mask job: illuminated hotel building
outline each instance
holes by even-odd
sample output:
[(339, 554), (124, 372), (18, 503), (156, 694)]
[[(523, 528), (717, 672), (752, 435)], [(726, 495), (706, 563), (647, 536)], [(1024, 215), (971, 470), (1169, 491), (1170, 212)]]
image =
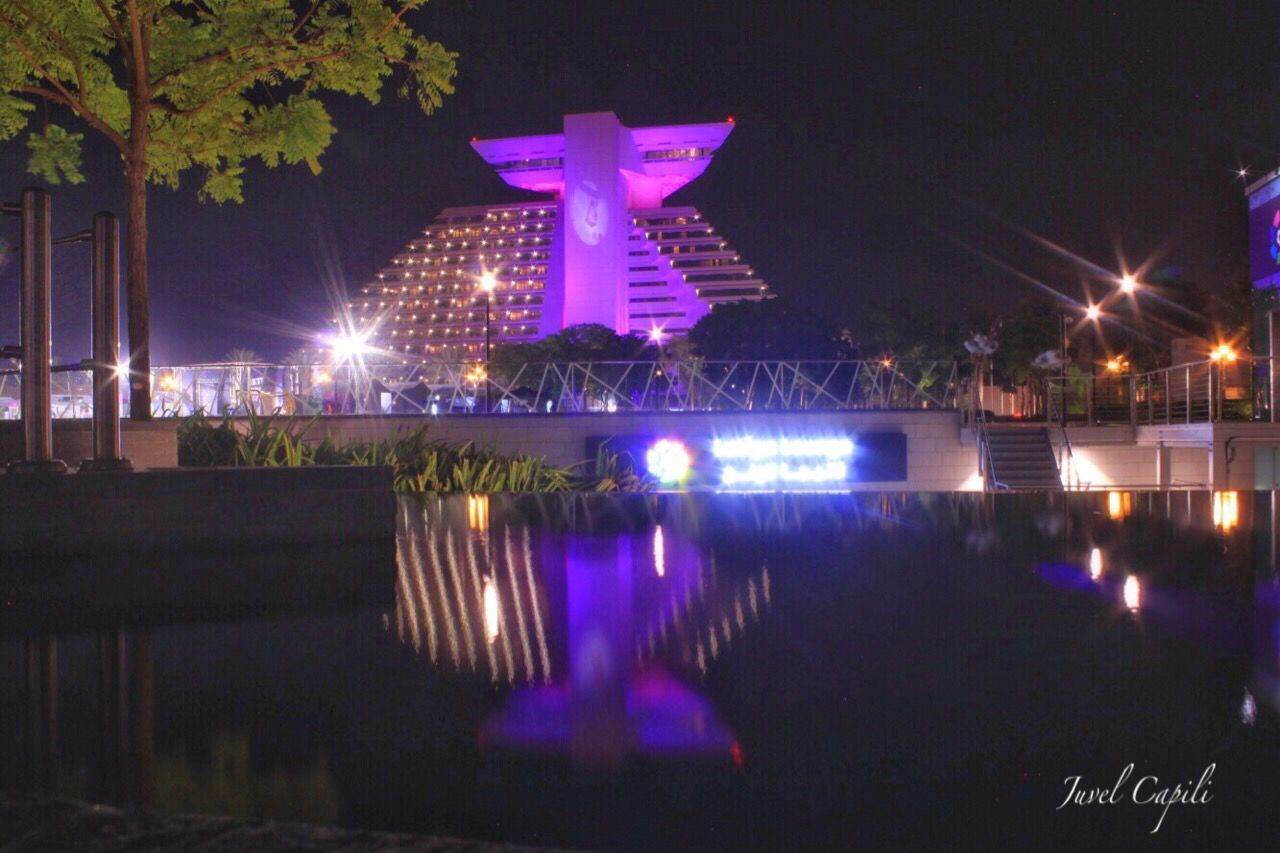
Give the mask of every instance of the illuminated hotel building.
[(531, 341), (578, 323), (601, 323), (621, 333), (661, 330), (665, 335), (684, 333), (716, 303), (764, 297), (767, 286), (693, 206), (665, 206), (668, 196), (702, 174), (733, 127), (732, 122), (638, 128), (623, 127), (613, 112), (565, 116), (564, 133), (472, 141), (472, 147), (512, 186), (539, 194), (540, 200), (446, 209), (347, 304), (357, 330), (370, 330), (368, 344), (407, 362), (472, 358), (483, 353), (486, 297), (477, 284), (483, 271), (493, 272), (497, 283), (489, 304), (492, 343)]

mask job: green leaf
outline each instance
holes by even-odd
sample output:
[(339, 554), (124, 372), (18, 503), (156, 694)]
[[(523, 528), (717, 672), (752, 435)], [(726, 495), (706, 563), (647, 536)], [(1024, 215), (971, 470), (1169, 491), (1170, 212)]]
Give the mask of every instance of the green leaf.
[(74, 185), (85, 181), (81, 169), (81, 144), (85, 135), (78, 133), (71, 133), (60, 126), (51, 124), (46, 127), (43, 134), (33, 132), (26, 141), (30, 154), (28, 161), (28, 170), (53, 185), (61, 184), (63, 180)]

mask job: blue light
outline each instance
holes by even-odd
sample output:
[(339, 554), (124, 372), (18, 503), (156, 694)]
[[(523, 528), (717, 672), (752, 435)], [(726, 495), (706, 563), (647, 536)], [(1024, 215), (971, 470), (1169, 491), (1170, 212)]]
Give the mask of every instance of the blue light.
[(649, 447), (645, 458), (647, 469), (662, 484), (673, 485), (682, 481), (688, 476), (691, 465), (691, 457), (685, 445), (677, 440), (662, 438)]
[(848, 468), (855, 451), (854, 441), (846, 437), (780, 438), (749, 436), (728, 439), (715, 439), (711, 451), (722, 467), (721, 482), (725, 486), (811, 485), (841, 483), (848, 481)]

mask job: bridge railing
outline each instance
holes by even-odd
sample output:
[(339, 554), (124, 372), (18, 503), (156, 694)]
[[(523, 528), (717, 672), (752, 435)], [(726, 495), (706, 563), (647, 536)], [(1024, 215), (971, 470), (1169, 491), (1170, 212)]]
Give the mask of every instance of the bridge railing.
[[(1114, 375), (1052, 377), (1046, 380), (1047, 416), (1050, 421), (1084, 425), (1169, 425), (1254, 420), (1266, 412), (1271, 358), (1238, 358), (1231, 360), (1207, 360), (1173, 366), (1145, 373)], [(1262, 389), (1261, 396), (1255, 397), (1254, 388)]]
[[(483, 363), (288, 365), (264, 363), (224, 363), (158, 367), (151, 370), (153, 417), (227, 413), (247, 407), (261, 414), (476, 414), (609, 412), (896, 409), (957, 409), (966, 406), (966, 388), (956, 361), (717, 361), (660, 359), (651, 361), (533, 362), (508, 367), (494, 363), (487, 371)], [(72, 366), (54, 372), (53, 409), (55, 418), (89, 417), (92, 412), (92, 380), (88, 371)], [(20, 389), (16, 371), (0, 371), (0, 418), (17, 418)]]

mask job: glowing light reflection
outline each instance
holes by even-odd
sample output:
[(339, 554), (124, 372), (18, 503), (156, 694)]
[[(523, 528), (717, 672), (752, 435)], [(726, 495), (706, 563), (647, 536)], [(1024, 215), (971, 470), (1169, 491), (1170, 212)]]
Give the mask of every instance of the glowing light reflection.
[(1134, 611), (1138, 610), (1141, 605), (1141, 584), (1136, 576), (1131, 575), (1126, 578), (1123, 589), (1123, 597), (1125, 605), (1129, 610)]

